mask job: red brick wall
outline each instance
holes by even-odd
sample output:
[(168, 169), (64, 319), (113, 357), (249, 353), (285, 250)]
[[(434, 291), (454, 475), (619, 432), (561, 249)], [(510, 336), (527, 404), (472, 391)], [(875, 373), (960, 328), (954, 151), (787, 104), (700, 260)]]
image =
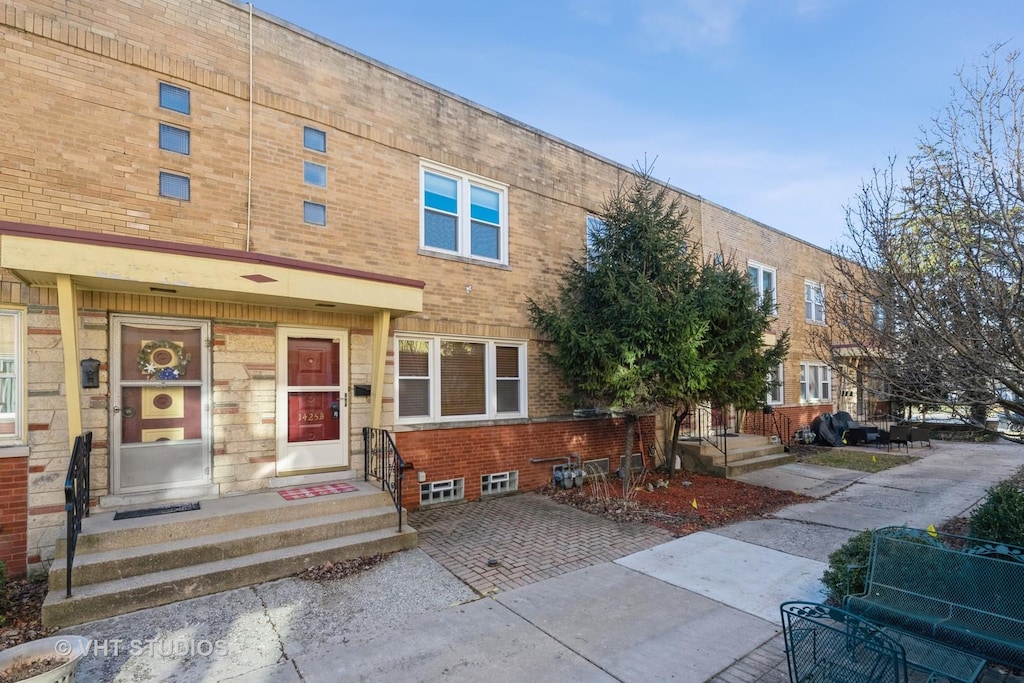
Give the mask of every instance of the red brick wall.
[(0, 458), (0, 560), (6, 564), (6, 575), (14, 577), (24, 576), (27, 570), (28, 470), (28, 457), (14, 457), (12, 458)]
[[(459, 478), (465, 478), (464, 496), (466, 500), (480, 499), (480, 477), (486, 474), (519, 470), (519, 491), (528, 491), (541, 487), (550, 481), (554, 462), (530, 463), (529, 459), (567, 456), (577, 452), (583, 461), (608, 457), (613, 471), (618, 467), (618, 457), (624, 453), (625, 419), (578, 419), (537, 423), (399, 432), (394, 434), (396, 445), (403, 459), (414, 467), (407, 473), (403, 489), (403, 505), (410, 510), (419, 508), (419, 487), (416, 472), (425, 471), (428, 482)], [(654, 438), (654, 417), (641, 419), (639, 433), (645, 451), (650, 448)], [(640, 452), (640, 444), (636, 443), (633, 452)]]
[[(798, 430), (803, 426), (810, 426), (815, 418), (826, 412), (835, 412), (835, 406), (831, 404), (813, 404), (801, 406), (777, 406), (773, 407), (774, 412), (779, 415), (779, 423), (783, 424), (782, 416), (789, 417), (789, 432), (788, 437), (792, 438), (794, 432)], [(771, 417), (762, 415), (761, 411), (749, 411), (744, 418), (743, 429), (744, 433), (757, 433), (760, 429), (762, 417)]]

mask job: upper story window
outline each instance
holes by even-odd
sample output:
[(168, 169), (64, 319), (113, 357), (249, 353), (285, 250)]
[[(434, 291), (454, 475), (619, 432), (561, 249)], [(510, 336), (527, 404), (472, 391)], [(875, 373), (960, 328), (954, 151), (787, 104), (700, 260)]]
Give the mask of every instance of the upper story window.
[(23, 401), (24, 389), (23, 384), (24, 380), (23, 313), (17, 310), (0, 310), (0, 443), (24, 442), (25, 438), (25, 413)]
[(878, 302), (874, 302), (872, 306), (873, 326), (879, 330), (884, 330), (886, 325), (886, 312), (884, 306)]
[(396, 422), (403, 423), (437, 422), (476, 419), (498, 419), (526, 417), (526, 347), (525, 343), (466, 338), (398, 336), (396, 340), (398, 389), (396, 404)]
[(190, 179), (188, 176), (167, 172), (160, 172), (159, 177), (159, 192), (160, 196), (185, 201), (190, 201)]
[(303, 206), (303, 212), (304, 222), (314, 225), (322, 226), (326, 226), (326, 206), (322, 204), (308, 201), (304, 201)]
[(159, 143), (160, 149), (184, 155), (190, 155), (190, 131), (188, 130), (160, 123), (159, 128)]
[(502, 185), (455, 170), (425, 165), (421, 171), (422, 205), (421, 244), (423, 249), (455, 255), (477, 260), (508, 264), (507, 189)]
[(800, 384), (801, 400), (805, 402), (831, 401), (831, 368), (825, 364), (809, 362), (803, 362), (801, 366)]
[(309, 150), (324, 153), (326, 152), (326, 132), (306, 126), (304, 129), (304, 147)]
[(184, 88), (165, 83), (159, 83), (159, 107), (187, 115), (190, 115), (190, 91)]
[(776, 269), (752, 261), (748, 263), (748, 273), (752, 287), (761, 301), (768, 299), (771, 303), (771, 310), (773, 313), (777, 311), (776, 282)]
[(304, 181), (305, 183), (322, 187), (326, 187), (327, 183), (327, 168), (323, 165), (306, 161), (304, 164)]
[(766, 399), (767, 405), (780, 405), (784, 403), (783, 368), (783, 364), (779, 363), (776, 368), (769, 372), (768, 378), (769, 388)]
[(823, 289), (822, 284), (812, 281), (805, 281), (805, 320), (813, 322), (824, 323), (825, 319), (825, 313)]
[(607, 233), (607, 226), (604, 221), (597, 217), (589, 214), (586, 219), (586, 254), (588, 262), (596, 257), (596, 239), (601, 236)]

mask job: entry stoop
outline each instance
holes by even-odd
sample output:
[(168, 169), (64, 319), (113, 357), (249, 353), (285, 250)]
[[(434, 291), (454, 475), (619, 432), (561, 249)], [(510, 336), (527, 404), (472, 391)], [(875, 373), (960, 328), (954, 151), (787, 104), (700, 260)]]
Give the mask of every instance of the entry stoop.
[(72, 574), (72, 598), (66, 598), (66, 548), (62, 538), (49, 574), (49, 590), (41, 613), (46, 626), (68, 626), (289, 576), (316, 565), (416, 547), (418, 533), (403, 522), (401, 534), (397, 530), (399, 519), (390, 495), (371, 483), (348, 481), (359, 490), (290, 501), (273, 491), (202, 501), (200, 510), (114, 521), (114, 512), (94, 514), (85, 519), (78, 539)]
[(727, 478), (731, 478), (749, 472), (793, 462), (797, 459), (794, 454), (786, 452), (782, 444), (774, 443), (767, 437), (741, 434), (726, 437), (728, 456), (707, 443), (681, 442), (686, 467), (701, 473)]

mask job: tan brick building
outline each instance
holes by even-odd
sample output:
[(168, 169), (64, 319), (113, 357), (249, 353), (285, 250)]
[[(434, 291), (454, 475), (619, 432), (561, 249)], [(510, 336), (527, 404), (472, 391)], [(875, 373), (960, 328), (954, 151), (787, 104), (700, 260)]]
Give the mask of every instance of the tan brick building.
[[(92, 502), (99, 510), (162, 500), (210, 498), (298, 483), (362, 476), (364, 426), (387, 427), (421, 479), (406, 487), (405, 506), (539, 486), (551, 476), (551, 465), (529, 460), (578, 453), (584, 459), (617, 458), (622, 425), (609, 418), (573, 418), (559, 402), (560, 382), (541, 357), (525, 300), (553, 291), (561, 264), (584, 249), (587, 219), (630, 170), (246, 6), (223, 0), (114, 2), (0, 0), (0, 137), (0, 341), (0, 433), (0, 556), (15, 573), (51, 557), (64, 516), (63, 483), (71, 440), (82, 431), (93, 432)], [(776, 291), (779, 330), (791, 329), (794, 342), (775, 404), (798, 424), (831, 407), (834, 389), (806, 342), (807, 330), (823, 313), (815, 297), (829, 259), (824, 251), (681, 190), (675, 190), (689, 210), (695, 238), (748, 264), (760, 285)], [(80, 363), (99, 361), (97, 382), (83, 377)]]

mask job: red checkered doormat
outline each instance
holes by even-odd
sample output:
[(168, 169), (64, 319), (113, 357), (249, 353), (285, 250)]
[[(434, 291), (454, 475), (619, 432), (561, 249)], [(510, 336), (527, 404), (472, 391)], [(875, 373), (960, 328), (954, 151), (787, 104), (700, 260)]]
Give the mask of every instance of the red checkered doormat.
[(287, 500), (296, 500), (309, 498), (326, 495), (358, 491), (357, 487), (348, 483), (341, 482), (288, 489), (279, 491), (280, 495)]

